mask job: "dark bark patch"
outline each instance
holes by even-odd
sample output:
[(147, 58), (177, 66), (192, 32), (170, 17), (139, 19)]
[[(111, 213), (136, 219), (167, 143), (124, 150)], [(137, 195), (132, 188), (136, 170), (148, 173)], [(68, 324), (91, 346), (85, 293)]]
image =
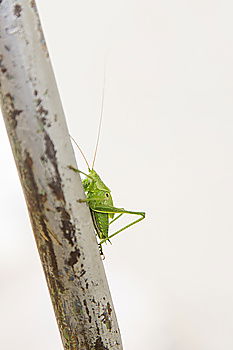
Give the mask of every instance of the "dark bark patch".
[(21, 16), (22, 8), (19, 4), (16, 4), (14, 7), (14, 14), (16, 17), (20, 17)]
[(104, 307), (104, 309), (103, 313), (99, 316), (102, 317), (101, 321), (103, 322), (108, 330), (111, 331), (112, 327), (111, 314), (112, 310), (110, 306), (110, 303), (108, 302), (106, 307)]
[(111, 316), (112, 310), (112, 309), (109, 302), (107, 304), (107, 309), (109, 316)]
[(0, 55), (0, 69), (3, 74), (7, 72), (7, 68), (5, 66), (3, 62), (3, 55)]
[(98, 337), (96, 340), (94, 347), (95, 350), (108, 350), (108, 348), (104, 346), (104, 344), (101, 337)]
[(40, 158), (43, 163), (46, 163), (47, 162), (47, 158), (43, 157), (45, 156), (43, 154)]
[(38, 113), (42, 116), (47, 116), (48, 114), (48, 110), (46, 109), (41, 105), (40, 105), (37, 111), (38, 111)]
[(96, 326), (97, 334), (100, 335), (100, 331), (97, 321), (95, 321)]
[(84, 275), (86, 272), (86, 270), (82, 269), (80, 275), (80, 277), (84, 276)]
[(29, 208), (29, 212), (32, 220), (33, 229), (36, 234), (36, 240), (41, 239), (45, 241), (46, 236), (46, 245), (41, 245), (39, 249), (43, 266), (46, 271), (46, 275), (49, 280), (49, 284), (51, 287), (54, 295), (59, 298), (58, 289), (61, 293), (65, 291), (63, 285), (59, 279), (59, 271), (53, 247), (53, 245), (47, 225), (47, 220), (44, 214), (44, 204), (47, 198), (46, 194), (40, 195), (38, 187), (34, 176), (33, 167), (33, 161), (29, 153), (25, 151), (25, 157), (22, 168), (20, 170), (21, 175), (23, 178), (26, 185), (24, 189), (27, 202)]
[(9, 121), (14, 129), (17, 127), (17, 118), (23, 111), (16, 108), (15, 109), (14, 98), (10, 93), (7, 93), (4, 98), (4, 108), (7, 114)]
[(45, 137), (45, 142), (46, 148), (45, 152), (49, 160), (50, 160), (54, 167), (56, 167), (57, 166), (56, 161), (56, 151), (53, 143), (48, 134), (46, 132)]
[(60, 182), (59, 182), (57, 177), (53, 179), (48, 183), (48, 184), (54, 194), (57, 198), (59, 200), (63, 200), (63, 193), (61, 189)]
[(60, 227), (63, 233), (63, 235), (67, 240), (71, 246), (74, 246), (77, 242), (75, 226), (72, 223), (70, 219), (70, 214), (67, 212), (65, 208), (61, 207), (56, 207), (57, 211), (60, 213), (61, 217), (61, 223)]
[(84, 304), (86, 312), (88, 316), (89, 323), (91, 323), (92, 319), (88, 308), (86, 300), (84, 298)]
[(37, 99), (36, 100), (36, 104), (38, 107), (41, 103), (43, 101), (39, 98)]
[[(47, 118), (49, 111), (43, 106), (42, 102), (43, 102), (41, 98), (37, 98), (35, 99), (36, 109), (37, 115), (40, 120), (44, 126), (45, 124), (46, 126)], [(36, 89), (34, 92), (35, 97), (38, 93)], [(47, 126), (50, 126), (48, 123)], [(35, 93), (36, 90), (36, 95)]]
[(53, 143), (48, 134), (45, 131), (45, 137), (44, 135), (45, 143), (45, 153), (47, 157), (50, 161), (54, 168), (54, 174), (51, 180), (50, 181), (49, 185), (53, 192), (53, 193), (59, 201), (63, 201), (65, 204), (65, 200), (63, 192), (61, 178), (59, 173), (57, 164), (56, 151)]
[(47, 199), (47, 193), (45, 193), (41, 194), (43, 193), (39, 194), (39, 199), (41, 203), (46, 203)]
[(73, 251), (71, 251), (69, 260), (68, 261), (68, 265), (72, 267), (73, 268), (74, 266), (78, 261), (81, 255), (80, 250), (79, 248), (75, 248), (75, 250)]

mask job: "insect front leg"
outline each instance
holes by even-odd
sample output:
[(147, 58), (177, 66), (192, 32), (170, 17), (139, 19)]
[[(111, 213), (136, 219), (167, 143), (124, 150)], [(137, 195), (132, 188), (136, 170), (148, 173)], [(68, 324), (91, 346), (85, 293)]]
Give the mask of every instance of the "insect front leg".
[(94, 197), (93, 199), (93, 197), (89, 199), (88, 198), (82, 199), (78, 199), (77, 202), (80, 203), (86, 202), (99, 201), (103, 199), (99, 197)]

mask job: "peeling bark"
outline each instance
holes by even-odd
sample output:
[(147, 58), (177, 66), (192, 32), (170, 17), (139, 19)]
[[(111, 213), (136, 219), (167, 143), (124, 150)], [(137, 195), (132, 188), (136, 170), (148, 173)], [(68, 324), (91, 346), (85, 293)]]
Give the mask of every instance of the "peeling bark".
[(80, 177), (69, 169), (69, 165), (76, 166), (73, 150), (71, 144), (48, 53), (36, 7), (35, 1), (23, 0), (19, 1), (7, 0), (0, 0), (0, 99), (5, 122), (28, 208), (32, 226), (52, 301), (62, 340), (65, 349), (92, 350), (122, 350), (119, 330), (97, 243), (89, 210), (86, 204), (77, 202), (77, 198), (84, 198), (84, 193)]

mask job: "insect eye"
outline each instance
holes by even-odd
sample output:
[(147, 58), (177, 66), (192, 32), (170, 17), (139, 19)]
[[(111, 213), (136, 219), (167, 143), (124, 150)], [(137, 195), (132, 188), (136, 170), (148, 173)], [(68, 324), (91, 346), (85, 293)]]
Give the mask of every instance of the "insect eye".
[(109, 198), (109, 194), (108, 193), (105, 194), (107, 198), (108, 196)]

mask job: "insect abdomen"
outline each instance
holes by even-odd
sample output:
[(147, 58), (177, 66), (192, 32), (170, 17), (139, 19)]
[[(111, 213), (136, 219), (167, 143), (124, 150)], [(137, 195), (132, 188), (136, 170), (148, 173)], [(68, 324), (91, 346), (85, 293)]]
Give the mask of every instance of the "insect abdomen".
[(108, 231), (109, 223), (108, 214), (91, 211), (94, 223), (95, 228), (98, 235), (100, 239), (103, 239), (108, 237)]

